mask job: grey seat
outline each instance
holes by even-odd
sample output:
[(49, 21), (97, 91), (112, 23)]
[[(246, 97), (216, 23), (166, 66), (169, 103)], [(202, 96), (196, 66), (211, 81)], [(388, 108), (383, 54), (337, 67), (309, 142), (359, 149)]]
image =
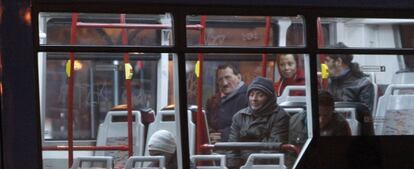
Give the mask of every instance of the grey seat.
[(305, 92), (306, 91), (306, 87), (303, 85), (287, 85), (283, 91), (282, 95), (277, 98), (277, 103), (279, 104), (286, 101), (299, 102), (306, 102), (306, 96), (294, 96), (290, 95), (291, 91), (301, 91)]
[[(163, 156), (131, 156), (127, 161), (125, 167), (125, 169), (165, 169), (165, 157)], [(158, 161), (159, 166), (157, 167), (151, 167), (143, 166), (144, 164), (142, 163), (147, 162), (151, 162), (153, 161)]]
[(343, 116), (347, 121), (351, 129), (352, 135), (361, 135), (365, 136), (374, 135), (373, 122), (373, 118), (371, 113), (366, 105), (359, 102), (335, 102), (335, 110), (337, 113), (341, 113)]
[(377, 112), (375, 118), (375, 129), (376, 135), (410, 135), (414, 134), (414, 93), (411, 91), (414, 91), (414, 84), (390, 84), (387, 88), (383, 96), (379, 98)]
[[(106, 116), (104, 121), (99, 127), (97, 139), (97, 146), (111, 146), (128, 145), (128, 134), (127, 115), (127, 111), (109, 111)], [(132, 111), (133, 121), (132, 125), (133, 141), (133, 149), (134, 155), (142, 155), (143, 153), (145, 141), (144, 136), (144, 126), (141, 121), (141, 115), (140, 111)], [(96, 151), (95, 154), (97, 156), (112, 156), (114, 159), (114, 163), (116, 167), (122, 167), (126, 161), (128, 157), (128, 151)]]
[[(250, 154), (245, 164), (239, 169), (286, 169), (286, 167), (284, 161), (284, 154), (260, 154), (252, 153), (254, 154)], [(279, 160), (279, 164), (254, 164), (254, 161), (257, 160), (271, 160), (274, 159)]]
[[(191, 162), (196, 165), (196, 169), (227, 169), (226, 164), (226, 160), (225, 155), (221, 155), (217, 154), (216, 155), (212, 154), (214, 155), (192, 155), (191, 158)], [(197, 162), (200, 161), (205, 161), (208, 160), (218, 160), (220, 161), (220, 165), (218, 166), (197, 166)]]
[(98, 167), (104, 169), (111, 169), (113, 168), (112, 157), (108, 156), (82, 156), (80, 157), (76, 157), (74, 160), (72, 167), (72, 169), (80, 169), (84, 167), (92, 168), (93, 167)]

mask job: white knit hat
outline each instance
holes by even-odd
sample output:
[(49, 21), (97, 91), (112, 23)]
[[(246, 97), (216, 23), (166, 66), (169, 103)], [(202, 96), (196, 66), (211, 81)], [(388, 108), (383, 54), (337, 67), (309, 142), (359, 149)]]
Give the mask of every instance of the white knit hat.
[(175, 152), (176, 148), (176, 144), (174, 135), (170, 132), (165, 130), (159, 130), (153, 134), (149, 140), (148, 144), (148, 150), (156, 150), (172, 154), (173, 153)]

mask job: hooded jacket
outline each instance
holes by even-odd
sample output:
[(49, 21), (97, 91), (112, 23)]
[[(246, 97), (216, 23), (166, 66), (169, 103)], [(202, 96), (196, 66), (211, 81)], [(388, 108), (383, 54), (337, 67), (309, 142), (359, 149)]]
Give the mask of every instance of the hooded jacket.
[[(268, 100), (263, 106), (258, 109), (254, 110), (249, 106), (243, 109), (236, 113), (233, 117), (233, 122), (231, 126), (231, 131), (229, 137), (229, 142), (275, 142), (288, 143), (289, 117), (285, 111), (277, 105), (276, 101), (276, 97), (274, 91), (273, 84), (270, 80), (260, 77), (258, 77), (253, 80), (252, 84), (248, 87), (247, 95), (253, 90), (259, 90), (266, 94)], [(240, 157), (245, 160), (252, 151), (247, 151), (237, 152), (233, 152), (229, 157)]]

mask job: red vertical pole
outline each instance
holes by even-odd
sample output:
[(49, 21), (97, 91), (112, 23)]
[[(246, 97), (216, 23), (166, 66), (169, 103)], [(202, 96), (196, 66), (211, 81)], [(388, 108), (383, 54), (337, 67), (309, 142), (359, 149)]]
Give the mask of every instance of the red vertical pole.
[[(271, 18), (270, 16), (266, 16), (265, 32), (264, 39), (264, 46), (267, 47), (269, 46), (270, 34), (270, 26)], [(267, 59), (267, 55), (268, 54), (264, 53), (262, 55), (262, 76), (265, 77), (266, 77)]]
[[(323, 30), (320, 19), (319, 17), (317, 20), (317, 32), (318, 44), (318, 48), (320, 48), (324, 47), (324, 37)], [(326, 90), (328, 85), (328, 80), (326, 79), (321, 78), (321, 88), (322, 90)], [(320, 60), (320, 64), (324, 63), (326, 55), (327, 54), (319, 54)]]
[[(74, 69), (74, 61), (75, 61), (74, 57), (74, 52), (70, 52), (70, 67), (68, 81), (69, 84), (67, 92), (68, 93), (67, 97), (67, 110), (68, 114), (67, 121), (67, 127), (68, 147), (68, 162), (69, 168), (70, 168), (73, 162), (73, 102), (74, 82), (74, 78), (75, 74)], [(76, 25), (78, 17), (78, 13), (72, 13), (71, 34), (70, 40), (70, 44), (73, 45), (77, 43), (77, 32)]]
[[(202, 94), (203, 82), (203, 59), (204, 61), (203, 53), (199, 53), (198, 55), (199, 65), (199, 76), (197, 80), (197, 93), (198, 91), (197, 100), (197, 110), (196, 121), (197, 125), (196, 132), (197, 133), (196, 138), (196, 153), (199, 154), (202, 152), (201, 146), (203, 143), (204, 135), (202, 134), (205, 134), (203, 128), (205, 126), (203, 118), (202, 109), (202, 100), (203, 92)], [(199, 43), (201, 47), (202, 46), (205, 45), (205, 32), (206, 20), (206, 16), (201, 16), (200, 20), (202, 27), (200, 31)]]
[[(132, 110), (131, 105), (132, 101), (131, 94), (131, 80), (125, 77), (125, 81), (127, 96), (127, 104), (128, 118), (127, 116), (128, 124), (128, 155), (131, 156), (133, 155), (133, 143), (132, 124)], [(122, 40), (122, 45), (128, 45), (128, 36), (126, 28), (122, 28), (121, 32)], [(129, 55), (126, 51), (123, 56), (124, 64), (128, 64), (130, 63), (129, 59)], [(126, 23), (126, 18), (125, 14), (121, 14), (120, 17), (120, 22), (122, 23)], [(124, 71), (128, 71), (130, 70), (126, 70)]]

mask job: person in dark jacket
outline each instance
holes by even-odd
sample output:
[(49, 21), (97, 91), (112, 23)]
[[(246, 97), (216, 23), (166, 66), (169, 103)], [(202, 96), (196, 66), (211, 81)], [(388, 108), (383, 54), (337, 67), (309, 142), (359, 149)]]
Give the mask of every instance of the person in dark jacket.
[[(301, 149), (305, 143), (308, 137), (307, 122), (307, 117), (306, 112), (300, 112), (302, 113), (297, 113), (293, 115), (290, 117), (289, 126), (289, 144), (292, 144)], [(291, 168), (294, 164), (295, 160), (296, 160), (298, 155), (294, 153), (288, 152), (285, 157), (286, 157), (285, 163), (288, 168)]]
[[(278, 56), (277, 56), (276, 60), (278, 67), (278, 68), (280, 75), (280, 79), (275, 83), (274, 87), (276, 92), (278, 96), (282, 95), (283, 91), (287, 85), (305, 85), (304, 70), (299, 68), (299, 59), (297, 55), (291, 54), (282, 54)], [(302, 91), (292, 91), (289, 95), (296, 96), (303, 96), (306, 94)]]
[[(248, 100), (249, 98), (248, 106), (236, 113), (233, 117), (229, 138), (229, 142), (273, 142), (288, 143), (289, 116), (283, 109), (279, 107), (277, 103), (272, 81), (262, 77), (256, 77), (249, 86), (247, 92)], [(234, 151), (229, 154), (229, 166), (236, 167), (242, 164), (253, 151), (246, 151), (238, 152)], [(242, 159), (240, 160), (230, 160), (232, 159)]]
[(351, 130), (346, 119), (339, 114), (334, 112), (334, 101), (333, 97), (329, 92), (325, 91), (321, 91), (318, 95), (319, 115), (320, 136), (350, 136), (351, 134)]
[(207, 100), (206, 108), (206, 112), (208, 124), (210, 129), (210, 139), (214, 142), (219, 141), (223, 142), (228, 140), (229, 133), (233, 115), (241, 109), (247, 107), (247, 96), (246, 98), (247, 87), (243, 81), (242, 82), (241, 75), (239, 69), (234, 64), (225, 64), (219, 65), (216, 71), (216, 81), (218, 90), (216, 94)]
[[(353, 56), (349, 54), (336, 54), (334, 55), (329, 55), (324, 59), (327, 65), (329, 70), (329, 74), (328, 89), (334, 97), (335, 101), (341, 101), (360, 102), (364, 104), (369, 108), (371, 113), (373, 109), (374, 97), (374, 87), (372, 83), (364, 73), (359, 69), (359, 65), (351, 60), (353, 60)], [(348, 47), (341, 42), (338, 42), (333, 48), (346, 48)]]

